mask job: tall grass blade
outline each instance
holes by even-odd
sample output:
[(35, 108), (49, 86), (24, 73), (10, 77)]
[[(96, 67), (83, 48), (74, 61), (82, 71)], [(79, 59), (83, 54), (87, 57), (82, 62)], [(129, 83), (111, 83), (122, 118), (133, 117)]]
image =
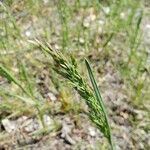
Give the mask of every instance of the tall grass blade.
[[(107, 114), (106, 109), (104, 106), (104, 105), (101, 95), (99, 91), (99, 89), (93, 74), (92, 70), (88, 61), (88, 60), (85, 59), (86, 66), (88, 71), (91, 82), (94, 90), (97, 101), (98, 101), (104, 115), (106, 128), (106, 129), (107, 130), (102, 132), (107, 132), (107, 137), (110, 144), (113, 150), (113, 145), (112, 141), (111, 130), (109, 125), (108, 118)], [(96, 121), (99, 121), (99, 118), (100, 117), (102, 116), (96, 116), (99, 117), (97, 118), (98, 120)]]
[(21, 88), (19, 89), (23, 89), (21, 90), (29, 96), (30, 96), (30, 95), (26, 89), (24, 89), (24, 88), (18, 80), (14, 77), (12, 73), (7, 70), (6, 68), (1, 65), (0, 66), (0, 75), (5, 77), (6, 79), (7, 77), (7, 80), (14, 83), (18, 86)]

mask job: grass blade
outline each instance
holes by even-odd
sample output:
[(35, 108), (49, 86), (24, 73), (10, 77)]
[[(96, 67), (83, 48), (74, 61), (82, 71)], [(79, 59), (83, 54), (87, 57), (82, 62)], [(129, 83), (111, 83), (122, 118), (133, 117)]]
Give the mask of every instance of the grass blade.
[[(98, 86), (94, 77), (92, 70), (88, 61), (88, 60), (85, 59), (86, 66), (88, 71), (91, 82), (95, 93), (96, 98), (99, 103), (100, 106), (103, 113), (103, 114), (105, 121), (106, 128), (107, 132), (107, 137), (110, 144), (113, 150), (113, 145), (112, 141), (111, 130), (109, 124), (107, 115), (106, 110), (104, 106), (104, 105), (101, 95), (99, 91)], [(101, 116), (96, 116), (99, 117)]]
[(12, 73), (7, 70), (6, 68), (1, 65), (0, 66), (0, 75), (5, 77), (6, 79), (7, 77), (7, 80), (14, 83), (18, 86), (19, 86), (21, 90), (29, 96), (31, 96), (26, 90), (25, 88), (24, 90), (24, 88), (18, 80), (14, 77)]

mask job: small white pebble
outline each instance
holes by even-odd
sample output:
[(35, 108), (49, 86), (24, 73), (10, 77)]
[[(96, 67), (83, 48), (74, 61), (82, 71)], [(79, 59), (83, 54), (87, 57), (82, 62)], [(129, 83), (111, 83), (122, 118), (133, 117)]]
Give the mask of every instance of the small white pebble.
[(31, 36), (31, 33), (28, 29), (25, 33), (26, 36), (29, 37)]
[(50, 0), (43, 0), (44, 4), (47, 4), (49, 1)]
[(89, 21), (87, 20), (86, 19), (83, 23), (83, 26), (86, 28), (88, 28), (90, 25)]
[(54, 47), (57, 51), (58, 50), (60, 49), (59, 45), (55, 44)]
[(84, 44), (84, 42), (85, 42), (83, 38), (79, 38), (79, 40), (80, 44)]
[(101, 25), (104, 25), (105, 21), (104, 23), (104, 20), (100, 20), (97, 22)]
[(56, 101), (57, 99), (55, 95), (53, 93), (49, 92), (47, 95), (50, 99), (52, 101)]
[(53, 120), (47, 115), (44, 115), (44, 118), (43, 116), (45, 124), (48, 126), (52, 125), (53, 124)]
[(96, 135), (95, 129), (91, 127), (88, 128), (90, 136), (95, 137)]
[(144, 26), (148, 29), (150, 29), (150, 24), (147, 24)]
[(103, 7), (103, 11), (107, 14), (111, 13), (110, 12), (110, 7)]
[(94, 14), (92, 14), (89, 16), (91, 21), (94, 21), (96, 19), (96, 15)]
[(7, 132), (9, 133), (15, 130), (16, 128), (16, 127), (15, 123), (7, 119), (3, 119), (2, 122), (2, 124)]
[(123, 12), (121, 13), (120, 14), (120, 18), (123, 19), (125, 18), (125, 13)]

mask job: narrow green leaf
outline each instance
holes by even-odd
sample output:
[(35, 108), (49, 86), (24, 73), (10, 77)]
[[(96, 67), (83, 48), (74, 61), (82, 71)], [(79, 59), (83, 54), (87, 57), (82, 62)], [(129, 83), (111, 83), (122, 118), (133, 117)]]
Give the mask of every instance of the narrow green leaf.
[(25, 88), (24, 90), (24, 88), (18, 80), (14, 77), (12, 73), (7, 70), (6, 68), (1, 65), (0, 66), (0, 75), (5, 77), (6, 78), (8, 79), (6, 80), (13, 82), (22, 89), (22, 91), (28, 95), (28, 96), (32, 96), (28, 93), (28, 90), (27, 92)]
[[(111, 131), (108, 120), (106, 109), (105, 109), (103, 101), (101, 95), (99, 91), (99, 89), (93, 74), (92, 70), (88, 61), (88, 60), (85, 59), (86, 66), (88, 71), (91, 82), (94, 90), (97, 101), (98, 101), (101, 108), (103, 112), (103, 114), (105, 118), (105, 124), (107, 127), (108, 137), (107, 137), (112, 149), (113, 150), (113, 145), (112, 140)], [(101, 116), (96, 116), (99, 117)]]

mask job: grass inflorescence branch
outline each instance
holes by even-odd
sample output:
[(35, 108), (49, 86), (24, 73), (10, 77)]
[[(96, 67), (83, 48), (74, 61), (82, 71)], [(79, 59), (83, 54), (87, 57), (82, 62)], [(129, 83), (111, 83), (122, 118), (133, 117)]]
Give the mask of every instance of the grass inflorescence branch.
[(102, 98), (98, 89), (98, 87), (94, 77), (90, 66), (88, 61), (86, 60), (85, 60), (87, 68), (91, 82), (93, 86), (94, 91), (93, 91), (82, 77), (77, 69), (77, 64), (74, 58), (71, 57), (71, 60), (69, 61), (63, 56), (61, 52), (52, 49), (50, 45), (46, 43), (44, 44), (39, 41), (36, 41), (36, 42), (42, 51), (47, 53), (52, 56), (52, 57), (54, 61), (54, 69), (55, 71), (66, 79), (68, 79), (76, 90), (85, 101), (88, 106), (89, 110), (89, 113), (88, 113), (91, 120), (104, 135), (108, 140), (109, 144), (111, 145), (111, 149), (113, 150), (112, 138), (111, 133), (110, 126), (109, 124), (107, 115)]

